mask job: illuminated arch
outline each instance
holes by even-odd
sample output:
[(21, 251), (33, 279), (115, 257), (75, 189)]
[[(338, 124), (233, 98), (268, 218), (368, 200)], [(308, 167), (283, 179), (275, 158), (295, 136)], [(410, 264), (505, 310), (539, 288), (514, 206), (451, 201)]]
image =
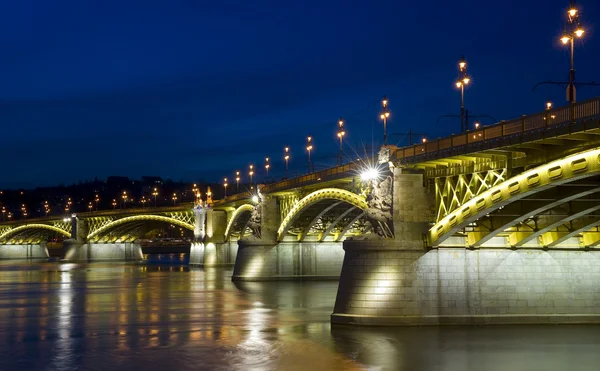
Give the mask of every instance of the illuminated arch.
[(367, 208), (367, 204), (364, 197), (343, 189), (333, 188), (325, 188), (313, 192), (301, 199), (297, 201), (282, 222), (278, 230), (278, 241), (280, 241), (286, 234), (291, 225), (302, 212), (303, 210), (320, 201), (328, 199), (333, 200), (343, 201), (363, 210)]
[(437, 246), (470, 223), (506, 205), (525, 197), (555, 186), (600, 174), (600, 149), (593, 149), (550, 162), (519, 174), (489, 189), (465, 203), (439, 221), (427, 232), (428, 246)]
[(233, 226), (235, 225), (235, 223), (239, 218), (242, 215), (246, 212), (250, 212), (250, 213), (254, 210), (254, 206), (250, 204), (244, 204), (237, 208), (233, 213), (227, 225), (225, 232), (225, 240), (228, 241), (231, 235)]
[(8, 237), (16, 235), (26, 230), (39, 229), (49, 230), (63, 235), (67, 237), (71, 237), (71, 233), (55, 226), (42, 224), (27, 224), (25, 225), (19, 226), (12, 229), (8, 230), (4, 233), (0, 235), (0, 240), (6, 240)]
[(194, 231), (194, 225), (177, 219), (164, 216), (156, 215), (137, 215), (135, 216), (131, 216), (115, 220), (109, 223), (104, 225), (88, 235), (87, 238), (89, 240), (95, 238), (101, 234), (121, 225), (132, 222), (145, 221), (157, 221), (171, 224), (188, 229)]

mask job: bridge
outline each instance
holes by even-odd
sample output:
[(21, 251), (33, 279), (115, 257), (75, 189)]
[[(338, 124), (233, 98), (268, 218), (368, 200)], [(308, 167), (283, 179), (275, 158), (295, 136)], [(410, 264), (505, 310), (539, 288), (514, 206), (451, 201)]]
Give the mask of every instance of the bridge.
[(41, 219), (0, 224), (0, 257), (12, 256), (43, 257), (43, 242), (50, 234), (59, 233), (69, 237), (66, 260), (142, 259), (137, 240), (159, 223), (172, 223), (193, 232), (190, 263), (208, 266), (234, 263), (233, 280), (313, 279), (340, 278), (340, 282), (332, 322), (346, 324), (433, 324), (446, 323), (597, 322), (600, 318), (600, 255), (596, 249), (600, 242), (600, 97), (455, 135), (407, 147), (383, 146), (376, 159), (361, 159), (344, 165), (271, 184), (255, 185), (253, 189), (202, 205), (172, 208), (83, 213), (66, 220)]

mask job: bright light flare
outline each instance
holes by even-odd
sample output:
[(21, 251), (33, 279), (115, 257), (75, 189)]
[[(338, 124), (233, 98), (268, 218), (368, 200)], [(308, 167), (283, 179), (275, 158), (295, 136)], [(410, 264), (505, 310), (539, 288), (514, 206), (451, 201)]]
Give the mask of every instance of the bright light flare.
[(562, 36), (564, 37), (560, 37), (562, 38), (560, 39), (563, 44), (567, 44), (570, 40), (570, 37), (566, 35)]
[(575, 32), (575, 35), (578, 37), (582, 37), (583, 33), (584, 35), (584, 30), (582, 28), (578, 28)]
[(368, 168), (364, 170), (363, 170), (360, 175), (362, 181), (368, 181), (376, 179), (379, 177), (379, 172), (377, 168)]
[(259, 204), (259, 197), (257, 195), (253, 195), (251, 199), (253, 203), (257, 204), (258, 202)]

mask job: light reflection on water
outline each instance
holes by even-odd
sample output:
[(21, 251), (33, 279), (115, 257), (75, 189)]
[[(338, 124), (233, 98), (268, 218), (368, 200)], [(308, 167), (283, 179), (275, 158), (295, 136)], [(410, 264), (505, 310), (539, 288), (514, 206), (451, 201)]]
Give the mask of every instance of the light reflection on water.
[(231, 269), (206, 269), (185, 267), (185, 258), (178, 254), (149, 260), (147, 264), (85, 264), (0, 262), (0, 370), (100, 370), (149, 369), (204, 370), (532, 370), (580, 370), (595, 369), (600, 360), (597, 346), (600, 342), (600, 328), (592, 326), (371, 328), (331, 327), (329, 321), (337, 289), (337, 282), (291, 282), (231, 283)]

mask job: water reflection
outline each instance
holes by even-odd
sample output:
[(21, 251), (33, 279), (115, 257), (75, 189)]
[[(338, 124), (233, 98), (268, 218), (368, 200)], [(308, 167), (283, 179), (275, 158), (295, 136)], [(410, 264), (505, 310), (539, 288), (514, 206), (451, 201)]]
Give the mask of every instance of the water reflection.
[(337, 282), (283, 282), (231, 283), (231, 270), (219, 268), (186, 268), (180, 256), (158, 257), (147, 264), (84, 264), (0, 262), (0, 370), (66, 370), (145, 369), (214, 370), (483, 370), (593, 369), (600, 359), (595, 346), (600, 343), (600, 332), (589, 326), (462, 328), (374, 328), (330, 327), (329, 320), (337, 288)]

